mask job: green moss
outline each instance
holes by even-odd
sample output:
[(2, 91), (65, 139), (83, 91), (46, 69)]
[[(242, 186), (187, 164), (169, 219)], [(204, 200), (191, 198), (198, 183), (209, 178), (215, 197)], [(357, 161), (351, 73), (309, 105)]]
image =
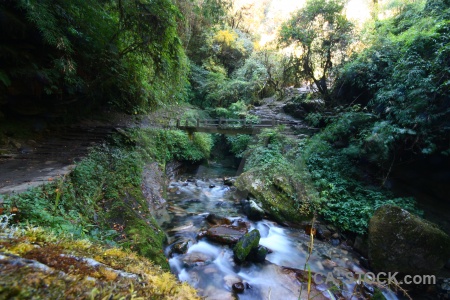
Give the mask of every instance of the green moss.
[(166, 236), (153, 217), (145, 200), (140, 190), (136, 188), (126, 188), (123, 192), (123, 201), (115, 202), (111, 209), (106, 215), (106, 219), (112, 221), (123, 229), (120, 233), (120, 243), (126, 247), (135, 251), (141, 255), (150, 259), (168, 271), (169, 266), (163, 252), (163, 245), (166, 239)]
[(260, 239), (260, 235), (259, 230), (255, 229), (250, 232), (244, 235), (238, 242), (233, 249), (234, 254), (237, 261), (243, 262), (247, 257), (252, 250), (253, 249), (257, 249)]
[(412, 214), (398, 207), (390, 205), (386, 205), (377, 210), (370, 221), (369, 232), (369, 257), (371, 261), (371, 266), (375, 271), (394, 272), (413, 275), (418, 274), (436, 274), (445, 264), (450, 254), (450, 237), (435, 225)]
[[(112, 144), (94, 149), (88, 156), (79, 163), (71, 174), (47, 185), (29, 190), (24, 193), (8, 197), (4, 200), (7, 208), (17, 207), (20, 211), (15, 220), (24, 227), (30, 224), (44, 227), (51, 231), (59, 233), (69, 233), (78, 238), (86, 238), (131, 249), (157, 263), (168, 270), (168, 264), (163, 252), (163, 246), (165, 235), (152, 216), (149, 206), (141, 190), (142, 177), (144, 165), (156, 159), (163, 163), (171, 159), (180, 158), (196, 160), (208, 157), (211, 146), (209, 136), (198, 135), (191, 141), (185, 133), (176, 131), (150, 130), (134, 130), (130, 135), (143, 143), (130, 144), (128, 139), (123, 139), (123, 135), (117, 135), (111, 139)], [(173, 136), (179, 136), (178, 142), (169, 138)]]
[(262, 203), (263, 209), (269, 213), (275, 221), (282, 223), (287, 221), (292, 222), (300, 222), (311, 218), (311, 212), (303, 206), (302, 200), (294, 196), (296, 195), (293, 184), (289, 183), (288, 179), (282, 175), (276, 176), (272, 182), (268, 182), (268, 180), (263, 177), (259, 176), (257, 172), (248, 171), (239, 176), (235, 184), (237, 188), (253, 195), (256, 199)]
[[(149, 260), (130, 251), (117, 248), (107, 248), (87, 240), (74, 240), (66, 235), (54, 235), (41, 228), (35, 227), (19, 231), (15, 231), (10, 228), (0, 227), (2, 251), (0, 258), (0, 299), (148, 299), (198, 299), (195, 290), (185, 283), (178, 282), (173, 275), (159, 267)], [(27, 249), (18, 245), (31, 245)]]

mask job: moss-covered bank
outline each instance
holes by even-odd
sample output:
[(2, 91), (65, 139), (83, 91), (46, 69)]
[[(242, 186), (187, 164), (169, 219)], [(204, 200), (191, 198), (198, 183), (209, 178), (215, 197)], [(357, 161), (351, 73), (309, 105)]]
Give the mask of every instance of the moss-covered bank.
[(129, 250), (125, 250), (114, 247), (103, 247), (96, 243), (86, 240), (74, 239), (66, 235), (55, 235), (40, 227), (31, 227), (25, 230), (17, 229), (5, 226), (5, 219), (0, 229), (0, 275), (2, 279), (0, 285), (0, 299), (198, 299), (195, 290), (186, 284), (179, 283), (171, 273), (162, 270), (159, 266)]

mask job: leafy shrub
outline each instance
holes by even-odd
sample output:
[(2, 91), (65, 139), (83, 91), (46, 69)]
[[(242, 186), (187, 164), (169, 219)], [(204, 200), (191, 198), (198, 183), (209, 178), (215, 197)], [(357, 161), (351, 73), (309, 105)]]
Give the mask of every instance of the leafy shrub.
[(163, 164), (172, 160), (199, 161), (208, 158), (213, 144), (213, 140), (210, 134), (200, 133), (193, 133), (191, 137), (187, 132), (179, 130), (147, 129), (149, 130), (140, 130), (134, 133), (141, 144), (141, 151), (145, 152), (145, 155)]
[(235, 136), (227, 136), (227, 141), (231, 147), (231, 151), (236, 157), (241, 158), (243, 157), (245, 152), (248, 148), (252, 139), (253, 138), (249, 135), (239, 134)]
[(326, 128), (324, 132), (313, 137), (306, 143), (300, 145), (301, 160), (304, 160), (311, 177), (312, 182), (319, 193), (320, 205), (318, 211), (326, 220), (345, 230), (364, 234), (367, 230), (369, 219), (378, 207), (388, 204), (394, 204), (416, 213), (421, 214), (414, 206), (414, 198), (393, 198), (391, 193), (379, 187), (375, 187), (372, 182), (367, 181), (367, 174), (358, 166), (358, 157), (361, 152), (360, 148), (353, 149), (350, 146), (342, 149), (335, 149), (327, 140), (334, 140), (331, 133), (342, 133), (341, 127), (331, 125), (328, 133)]

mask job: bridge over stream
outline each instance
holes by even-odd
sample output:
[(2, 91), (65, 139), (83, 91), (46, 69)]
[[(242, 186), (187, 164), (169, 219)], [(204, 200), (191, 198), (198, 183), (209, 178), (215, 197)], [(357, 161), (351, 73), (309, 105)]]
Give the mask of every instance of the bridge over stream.
[(230, 119), (220, 118), (218, 119), (209, 119), (183, 120), (178, 119), (169, 123), (178, 129), (186, 131), (190, 133), (197, 132), (214, 133), (218, 133), (230, 135), (243, 134), (254, 134), (259, 133), (262, 129), (275, 127), (281, 125), (292, 126), (297, 124), (289, 121), (282, 121), (274, 119), (260, 119), (257, 123), (249, 121), (245, 119)]

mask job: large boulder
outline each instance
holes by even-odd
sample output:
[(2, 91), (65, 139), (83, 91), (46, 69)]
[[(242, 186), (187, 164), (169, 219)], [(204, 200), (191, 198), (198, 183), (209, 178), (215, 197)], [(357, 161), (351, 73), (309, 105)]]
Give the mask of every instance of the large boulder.
[(377, 210), (370, 221), (368, 243), (371, 266), (375, 271), (390, 272), (398, 272), (402, 274), (414, 275), (419, 274), (434, 274), (444, 266), (450, 256), (450, 237), (433, 224), (414, 215), (396, 206), (386, 205)]
[(233, 249), (234, 256), (236, 260), (236, 261), (241, 262), (245, 261), (247, 257), (253, 249), (258, 249), (259, 242), (261, 237), (259, 232), (256, 228), (250, 232), (244, 235), (238, 242)]
[[(256, 198), (262, 205), (262, 209), (269, 214), (271, 218), (280, 223), (291, 222), (299, 223), (302, 221), (311, 219), (313, 217), (307, 213), (306, 210), (298, 209), (300, 203), (302, 206), (302, 199), (303, 195), (298, 195), (298, 199), (291, 196), (297, 193), (293, 187), (293, 183), (285, 176), (281, 174), (273, 176), (272, 180), (269, 182), (260, 176), (260, 174), (256, 171), (248, 171), (241, 174), (237, 179), (235, 185), (245, 197), (250, 194)], [(297, 183), (296, 184), (301, 185), (301, 183)]]

